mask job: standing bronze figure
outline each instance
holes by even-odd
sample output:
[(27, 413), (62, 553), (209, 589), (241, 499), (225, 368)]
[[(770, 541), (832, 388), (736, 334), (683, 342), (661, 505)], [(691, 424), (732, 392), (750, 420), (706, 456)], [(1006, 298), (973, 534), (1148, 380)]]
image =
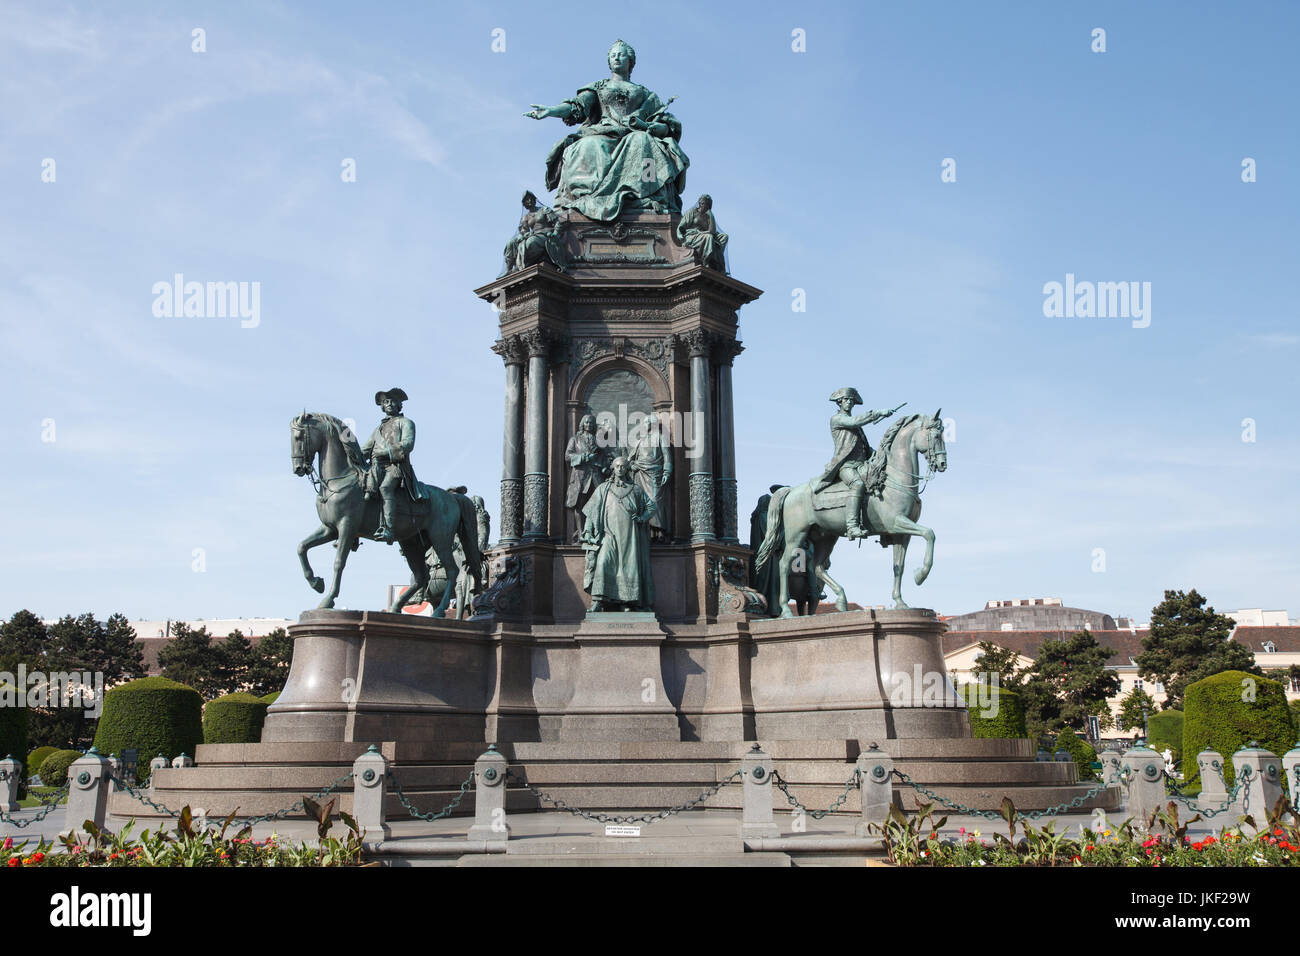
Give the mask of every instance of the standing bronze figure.
[(611, 476), (595, 490), (585, 508), (587, 519), (582, 540), (587, 552), (583, 586), (592, 596), (591, 612), (598, 612), (620, 607), (624, 610), (651, 609), (654, 601), (654, 588), (651, 570), (648, 525), (654, 514), (654, 502), (631, 480), (627, 460), (620, 457), (613, 462)]
[(580, 420), (577, 433), (570, 438), (565, 451), (565, 459), (570, 469), (565, 502), (565, 507), (574, 513), (577, 524), (577, 540), (581, 539), (585, 524), (584, 507), (593, 492), (603, 479), (608, 470), (609, 452), (600, 443), (596, 434), (596, 421), (594, 415), (586, 414)]

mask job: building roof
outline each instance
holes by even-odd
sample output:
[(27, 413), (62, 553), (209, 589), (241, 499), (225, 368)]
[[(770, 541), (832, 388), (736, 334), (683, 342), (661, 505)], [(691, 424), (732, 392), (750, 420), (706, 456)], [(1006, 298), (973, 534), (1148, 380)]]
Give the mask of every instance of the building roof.
[[(1078, 629), (1065, 630), (1006, 631), (996, 630), (968, 631), (952, 630), (943, 635), (943, 652), (947, 655), (986, 641), (1015, 652), (1028, 659), (1036, 659), (1043, 643), (1048, 640), (1064, 640), (1077, 633)], [(1107, 661), (1108, 666), (1129, 666), (1133, 658), (1142, 652), (1142, 639), (1149, 632), (1143, 628), (1135, 631), (1125, 630), (1094, 630), (1089, 632), (1101, 646), (1109, 646), (1114, 652)], [(1268, 628), (1273, 632), (1279, 628)]]
[[(1300, 626), (1255, 626), (1239, 625), (1233, 631), (1232, 640), (1244, 645), (1257, 654), (1265, 654), (1264, 643), (1271, 642), (1276, 653), (1300, 653)], [(1262, 666), (1266, 661), (1261, 658), (1259, 662)]]

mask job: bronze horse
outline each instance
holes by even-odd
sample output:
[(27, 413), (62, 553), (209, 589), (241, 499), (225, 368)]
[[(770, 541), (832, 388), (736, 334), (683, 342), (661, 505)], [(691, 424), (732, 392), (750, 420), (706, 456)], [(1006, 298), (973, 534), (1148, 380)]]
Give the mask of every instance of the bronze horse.
[[(324, 592), (324, 581), (313, 573), (306, 551), (330, 541), (337, 541), (332, 584), (318, 608), (333, 608), (349, 553), (356, 549), (360, 537), (374, 538), (380, 522), (382, 502), (379, 494), (366, 499), (361, 481), (368, 467), (355, 436), (343, 422), (332, 415), (304, 412), (291, 421), (291, 457), (295, 475), (310, 476), (317, 489), (316, 509), (322, 525), (297, 546), (303, 573), (314, 590)], [(425, 555), (431, 548), (448, 575), (441, 601), (431, 614), (443, 618), (456, 589), (459, 566), (452, 553), (458, 536), (464, 550), (467, 570), (474, 580), (473, 591), (480, 591), (482, 558), (477, 537), (478, 519), (474, 503), (466, 496), (419, 482), (421, 497), (414, 501), (403, 491), (392, 530), (413, 575), (412, 583), (394, 601), (388, 610), (396, 613), (428, 584), (430, 573)]]
[[(932, 529), (917, 523), (921, 510), (920, 494), (928, 477), (918, 471), (918, 455), (923, 455), (934, 473), (943, 472), (948, 465), (940, 410), (932, 416), (910, 415), (895, 421), (886, 432), (876, 453), (884, 473), (878, 491), (864, 497), (866, 516), (864, 526), (869, 535), (879, 535), (882, 546), (893, 545), (894, 600), (896, 608), (907, 608), (900, 591), (908, 542), (913, 535), (925, 538), (926, 554), (914, 577), (919, 586), (931, 572), (935, 536)], [(767, 531), (754, 563), (756, 580), (767, 595), (772, 616), (790, 617), (790, 576), (796, 562), (811, 554), (809, 577), (812, 590), (818, 577), (834, 591), (838, 611), (848, 610), (844, 590), (826, 571), (836, 539), (847, 535), (845, 506), (829, 507), (814, 498), (809, 481), (797, 486), (776, 490), (769, 505)], [(843, 485), (834, 485), (823, 494), (832, 494)], [(816, 612), (816, 601), (810, 601), (811, 613)]]

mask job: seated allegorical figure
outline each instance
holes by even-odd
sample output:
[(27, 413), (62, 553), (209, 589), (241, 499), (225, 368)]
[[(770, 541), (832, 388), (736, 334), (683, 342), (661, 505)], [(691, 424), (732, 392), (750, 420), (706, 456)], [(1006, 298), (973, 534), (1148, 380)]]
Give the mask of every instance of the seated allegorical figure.
[(504, 251), (505, 269), (503, 274), (517, 271), (543, 261), (549, 261), (560, 271), (565, 271), (565, 257), (560, 241), (560, 232), (562, 225), (553, 209), (542, 204), (531, 191), (526, 191), (521, 200), (524, 210), (515, 235), (508, 241)]
[(724, 253), (729, 236), (718, 230), (716, 219), (712, 212), (713, 201), (708, 194), (702, 194), (695, 205), (684, 213), (677, 226), (676, 237), (682, 245), (692, 250), (696, 262), (721, 272), (727, 272)]
[(551, 108), (536, 104), (525, 115), (535, 119), (557, 117), (580, 128), (556, 144), (547, 158), (546, 187), (557, 190), (555, 207), (573, 209), (592, 220), (613, 221), (626, 209), (647, 209), (662, 213), (681, 211), (681, 199), (689, 160), (679, 146), (682, 126), (654, 92), (629, 80), (637, 58), (632, 47), (620, 39), (609, 50), (607, 60), (612, 76), (579, 89), (574, 96)]

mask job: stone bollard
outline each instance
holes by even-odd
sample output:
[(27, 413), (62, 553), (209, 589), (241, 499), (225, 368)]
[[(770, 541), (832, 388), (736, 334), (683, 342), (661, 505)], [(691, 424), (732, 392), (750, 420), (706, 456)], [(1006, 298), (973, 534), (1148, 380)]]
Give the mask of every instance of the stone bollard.
[(385, 819), (385, 806), (387, 783), (387, 760), (373, 743), (354, 763), (353, 770), (354, 795), (353, 800), (353, 815), (358, 824), (368, 834), (379, 834), (380, 839), (388, 839), (391, 835), (391, 830)]
[(1166, 803), (1163, 760), (1158, 753), (1140, 742), (1122, 756), (1122, 766), (1128, 770), (1126, 811), (1137, 820), (1138, 827), (1145, 830), (1154, 812)]
[(855, 833), (859, 838), (873, 835), (868, 828), (872, 825), (880, 826), (886, 822), (893, 799), (893, 762), (890, 756), (879, 749), (873, 741), (866, 750), (860, 753), (857, 763), (862, 809), (861, 821), (855, 825)]
[(475, 821), (467, 836), (468, 841), (504, 844), (509, 839), (509, 827), (506, 821), (505, 801), (506, 797), (507, 762), (504, 756), (498, 752), (493, 744), (489, 744), (488, 748), (475, 762)]
[(0, 788), (0, 810), (6, 813), (11, 813), (19, 810), (18, 795), (22, 771), (22, 763), (11, 755), (7, 755), (5, 759), (0, 762)]
[(169, 761), (164, 755), (160, 754), (150, 761), (150, 767), (149, 788), (152, 790), (155, 786), (155, 775), (157, 770), (161, 769), (165, 769), (169, 767)]
[(1253, 740), (1250, 745), (1236, 752), (1232, 758), (1234, 769), (1238, 780), (1242, 779), (1243, 771), (1248, 775), (1237, 801), (1241, 813), (1251, 815), (1260, 828), (1266, 826), (1269, 813), (1282, 797), (1281, 759), (1267, 749), (1259, 748)]
[(84, 822), (89, 820), (102, 829), (106, 818), (110, 784), (110, 763), (93, 746), (86, 754), (71, 764), (68, 770), (69, 789), (65, 814), (65, 827), (61, 835), (74, 834), (81, 830)]
[(1201, 792), (1196, 802), (1201, 806), (1213, 810), (1217, 809), (1227, 797), (1227, 788), (1223, 773), (1223, 759), (1218, 752), (1208, 748), (1197, 754), (1197, 767), (1202, 786)]
[(171, 766), (176, 769), (187, 768), (191, 768), (195, 766), (194, 759), (183, 753), (172, 761)]
[(774, 821), (772, 789), (773, 785), (773, 764), (771, 758), (761, 750), (760, 744), (755, 743), (751, 751), (742, 758), (741, 763), (743, 793), (742, 838), (778, 837), (780, 832)]
[(1282, 761), (1290, 804), (1293, 810), (1300, 812), (1300, 741), (1297, 745), (1283, 756)]
[(1098, 773), (1100, 779), (1106, 787), (1118, 786), (1122, 787), (1123, 781), (1121, 766), (1121, 754), (1117, 751), (1108, 749), (1098, 754), (1098, 760), (1102, 765)]

